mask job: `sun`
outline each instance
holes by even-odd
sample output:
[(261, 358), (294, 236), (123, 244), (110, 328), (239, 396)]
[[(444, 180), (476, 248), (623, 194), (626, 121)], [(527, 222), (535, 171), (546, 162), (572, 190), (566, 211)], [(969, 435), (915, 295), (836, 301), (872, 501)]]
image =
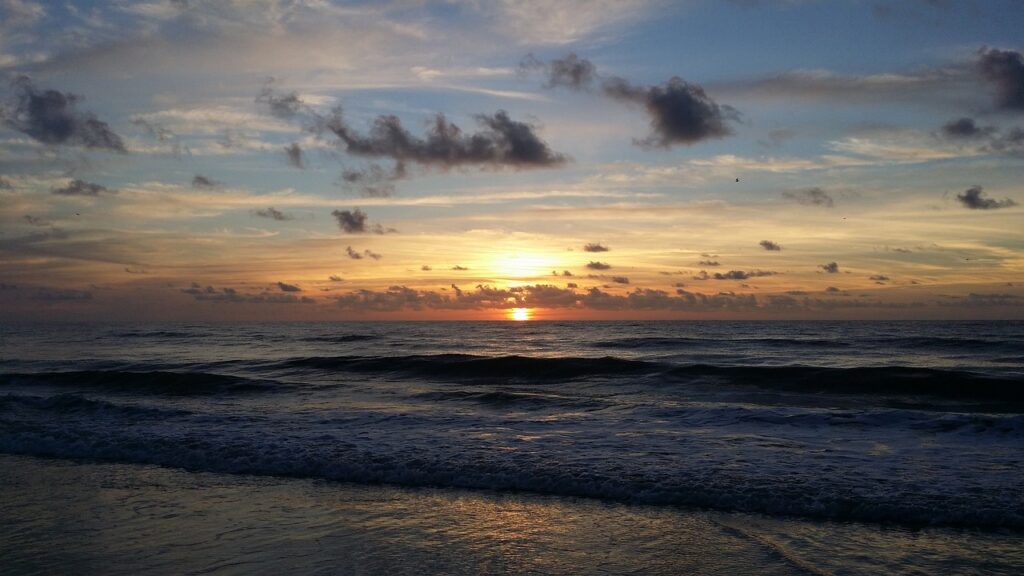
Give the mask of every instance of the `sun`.
[(512, 308), (509, 314), (510, 318), (515, 321), (525, 321), (530, 320), (532, 311), (527, 308)]

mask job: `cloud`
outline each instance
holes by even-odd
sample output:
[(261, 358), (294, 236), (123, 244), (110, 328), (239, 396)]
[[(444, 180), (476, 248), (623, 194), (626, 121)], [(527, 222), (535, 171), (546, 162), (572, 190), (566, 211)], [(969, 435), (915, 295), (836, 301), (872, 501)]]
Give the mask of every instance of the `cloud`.
[(371, 232), (375, 234), (382, 234), (395, 233), (398, 231), (393, 228), (386, 228), (380, 224), (376, 224), (368, 226), (366, 213), (357, 208), (351, 211), (347, 210), (335, 210), (330, 213), (338, 222), (339, 226), (344, 232), (354, 234)]
[(93, 296), (93, 292), (84, 290), (70, 289), (39, 288), (29, 297), (33, 300), (49, 302), (73, 301), (81, 301), (92, 300)]
[(828, 273), (839, 273), (839, 268), (837, 262), (831, 262), (820, 266), (821, 269)]
[(271, 219), (278, 221), (286, 221), (294, 219), (292, 215), (282, 212), (272, 207), (267, 208), (254, 211), (254, 214), (259, 217)]
[(1, 176), (0, 177), (0, 190), (10, 190), (13, 188), (10, 182), (6, 179)]
[(565, 87), (574, 90), (585, 90), (590, 88), (597, 78), (596, 68), (593, 63), (588, 60), (579, 58), (575, 53), (570, 53), (561, 59), (552, 59), (546, 63), (537, 59), (531, 54), (524, 58), (520, 64), (520, 71), (525, 73), (534, 70), (543, 70), (547, 78), (545, 88)]
[(620, 284), (629, 284), (630, 282), (629, 278), (624, 276), (612, 276), (611, 278), (612, 282)]
[(80, 196), (97, 197), (102, 194), (116, 194), (118, 190), (110, 189), (101, 185), (84, 181), (79, 179), (74, 179), (65, 186), (51, 190), (52, 194), (71, 196)]
[(1024, 59), (1020, 53), (1015, 51), (991, 48), (980, 50), (977, 63), (978, 69), (983, 78), (995, 87), (995, 103), (998, 109), (1017, 111), (1024, 111)]
[(596, 253), (597, 252), (605, 252), (610, 251), (610, 248), (599, 243), (589, 243), (583, 246), (583, 250), (586, 252)]
[(997, 130), (993, 126), (983, 127), (977, 126), (973, 118), (963, 117), (956, 120), (950, 121), (941, 127), (941, 134), (951, 139), (973, 139), (990, 135)]
[(507, 167), (518, 169), (554, 167), (564, 164), (569, 158), (551, 150), (546, 143), (537, 136), (532, 125), (512, 120), (505, 111), (500, 110), (492, 115), (479, 114), (474, 117), (483, 130), (467, 135), (456, 125), (448, 121), (443, 114), (436, 114), (424, 138), (416, 136), (406, 130), (397, 116), (391, 115), (377, 116), (368, 135), (362, 135), (349, 126), (338, 107), (329, 117), (319, 119), (318, 130), (326, 130), (335, 134), (346, 152), (355, 156), (389, 158), (401, 163), (409, 162), (428, 167), (436, 167), (444, 170), (457, 167), (475, 166), (496, 168)]
[(829, 207), (834, 207), (834, 200), (826, 191), (819, 187), (813, 187), (805, 189), (792, 191), (786, 191), (782, 193), (783, 197), (794, 201), (802, 205), (809, 205)]
[(305, 169), (304, 153), (303, 150), (298, 143), (294, 142), (288, 146), (284, 147), (289, 165), (299, 169)]
[(422, 265), (420, 269), (422, 270), (420, 271), (432, 271), (432, 267), (428, 265)]
[(193, 178), (191, 182), (192, 187), (196, 189), (206, 189), (213, 188), (219, 186), (218, 182), (214, 180), (204, 176), (196, 174)]
[(300, 292), (303, 290), (298, 286), (281, 282), (277, 282), (276, 284), (279, 289), (283, 292)]
[(273, 88), (276, 81), (274, 78), (268, 78), (255, 101), (258, 104), (273, 116), (284, 119), (289, 119), (295, 116), (304, 107), (304, 103), (296, 92), (292, 92), (285, 94), (280, 94)]
[(707, 259), (709, 260), (702, 260), (698, 262), (698, 265), (712, 267), (716, 267), (720, 265), (719, 261)]
[(460, 265), (456, 265), (451, 268), (451, 270), (456, 271), (468, 271), (469, 269), (468, 267), (464, 267)]
[(347, 169), (342, 172), (342, 179), (347, 185), (359, 188), (362, 198), (384, 198), (391, 197), (395, 191), (394, 182), (406, 177), (406, 172), (404, 162), (398, 161), (392, 169), (388, 170), (376, 163), (371, 163), (363, 169)]
[(642, 106), (650, 119), (651, 133), (647, 138), (634, 142), (643, 147), (669, 148), (675, 145), (691, 145), (706, 140), (725, 137), (734, 133), (727, 122), (739, 120), (740, 114), (736, 109), (726, 105), (720, 105), (710, 98), (701, 86), (674, 76), (661, 86), (644, 86), (634, 85), (620, 77), (599, 78), (593, 63), (570, 52), (566, 57), (545, 63), (529, 56), (520, 64), (523, 70), (542, 69), (547, 77), (546, 86), (550, 88), (563, 87), (576, 91), (591, 91), (597, 83), (602, 95), (615, 101)]
[(758, 243), (761, 247), (768, 251), (781, 251), (782, 247), (778, 244), (772, 241), (768, 240), (763, 240)]
[(93, 113), (77, 110), (77, 103), (82, 99), (78, 95), (51, 90), (37, 91), (29, 78), (23, 76), (13, 81), (17, 99), (13, 106), (0, 108), (0, 119), (6, 126), (23, 133), (40, 142), (51, 145), (72, 145), (125, 153), (126, 149), (121, 138), (111, 130), (108, 124), (97, 119)]
[(972, 186), (972, 187), (957, 195), (956, 198), (962, 205), (969, 209), (996, 209), (1016, 206), (1017, 202), (1009, 198), (1002, 200), (998, 200), (990, 198), (983, 198), (985, 194), (981, 186)]
[(355, 250), (350, 246), (346, 246), (346, 252), (349, 258), (359, 260), (363, 258), (362, 254)]
[(586, 268), (594, 270), (606, 270), (611, 268), (612, 266), (606, 263), (595, 261), (590, 261), (586, 266)]
[(30, 225), (38, 227), (42, 227), (49, 226), (50, 222), (44, 218), (25, 214), (22, 218)]
[(344, 280), (340, 276), (334, 275), (330, 275), (328, 279), (331, 282), (343, 282)]
[(883, 284), (891, 279), (887, 275), (873, 275), (868, 278), (876, 282), (876, 283)]
[(641, 87), (632, 85), (622, 78), (611, 78), (604, 82), (603, 91), (608, 97), (618, 100), (643, 105), (649, 117), (652, 133), (646, 139), (635, 142), (641, 146), (668, 148), (676, 144), (689, 145), (705, 140), (725, 137), (733, 133), (727, 122), (737, 120), (740, 114), (730, 106), (721, 106), (712, 100), (699, 85), (689, 83), (678, 77), (673, 77), (662, 86)]
[[(181, 289), (180, 292), (190, 295), (197, 301), (205, 301), (221, 303), (277, 304), (312, 304), (316, 301), (309, 297), (299, 297), (291, 293), (273, 293), (269, 292), (253, 293), (242, 293), (231, 287), (217, 288), (208, 285), (204, 288), (199, 284), (193, 282), (189, 288)], [(278, 288), (283, 291), (288, 292), (300, 291), (299, 287), (278, 282)], [(289, 291), (285, 287), (295, 289)]]
[(754, 271), (731, 270), (725, 273), (716, 273), (709, 276), (705, 271), (701, 271), (702, 273), (700, 277), (694, 277), (694, 279), (705, 279), (726, 280), (744, 280), (757, 277), (761, 277), (777, 275), (777, 272), (772, 271), (752, 270)]

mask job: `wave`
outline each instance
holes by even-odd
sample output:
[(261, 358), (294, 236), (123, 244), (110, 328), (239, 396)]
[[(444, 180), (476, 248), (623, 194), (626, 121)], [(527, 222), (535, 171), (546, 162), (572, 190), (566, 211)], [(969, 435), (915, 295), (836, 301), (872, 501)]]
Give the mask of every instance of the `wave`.
[(0, 374), (0, 386), (35, 386), (39, 385), (96, 389), (112, 392), (138, 393), (143, 392), (167, 395), (204, 395), (267, 392), (280, 388), (282, 384), (265, 380), (256, 380), (233, 376), (199, 372), (86, 370), (76, 371), (29, 373), (12, 373)]
[(294, 358), (281, 362), (280, 366), (292, 368), (298, 367), (332, 371), (403, 374), (414, 376), (488, 380), (558, 380), (597, 376), (617, 376), (650, 373), (659, 369), (657, 364), (611, 357), (591, 358), (572, 357), (552, 358), (517, 356), (482, 356), (459, 354), (440, 354), (442, 355), (384, 356), (351, 356)]
[[(695, 337), (646, 337), (605, 340), (589, 343), (591, 347), (605, 349), (642, 350), (653, 349), (676, 349), (697, 347), (706, 348), (720, 348), (725, 343), (721, 340)], [(728, 340), (728, 343), (735, 346), (783, 347), (787, 348), (798, 347), (827, 348), (850, 347), (852, 343), (845, 341), (798, 338), (735, 338)]]
[[(943, 525), (1024, 530), (1024, 504), (1018, 476), (987, 481), (987, 474), (963, 475), (953, 471), (924, 485), (915, 480), (920, 462), (887, 477), (840, 459), (824, 463), (807, 460), (803, 466), (736, 467), (728, 463), (705, 465), (690, 463), (690, 454), (659, 453), (649, 458), (630, 453), (594, 452), (560, 442), (545, 449), (528, 445), (523, 450), (498, 448), (488, 440), (466, 445), (450, 437), (432, 438), (408, 431), (380, 430), (373, 439), (336, 429), (303, 430), (290, 427), (270, 430), (224, 416), (213, 429), (185, 418), (175, 427), (167, 426), (168, 418), (182, 414), (61, 395), (53, 398), (0, 398), (0, 416), (19, 409), (19, 419), (0, 417), (0, 452), (37, 456), (161, 465), (194, 471), (311, 478), (360, 483), (518, 491), (613, 500), (634, 504), (679, 506), (850, 521), (866, 521), (914, 525)], [(352, 415), (370, 421), (379, 428), (379, 414)], [(27, 411), (43, 411), (29, 425), (25, 420)], [(871, 482), (864, 482), (857, 472), (867, 472)]]
[(378, 339), (379, 337), (373, 335), (363, 334), (348, 334), (344, 335), (322, 336), (311, 336), (300, 339), (305, 342), (341, 343), (358, 342), (374, 340)]
[(434, 391), (415, 394), (414, 398), (425, 401), (439, 401), (470, 402), (496, 408), (546, 409), (553, 408), (571, 408), (585, 410), (593, 410), (607, 407), (607, 404), (591, 399), (564, 396), (553, 394), (544, 394), (528, 392), (515, 392), (499, 390), (480, 391), (464, 390), (455, 390), (451, 391)]

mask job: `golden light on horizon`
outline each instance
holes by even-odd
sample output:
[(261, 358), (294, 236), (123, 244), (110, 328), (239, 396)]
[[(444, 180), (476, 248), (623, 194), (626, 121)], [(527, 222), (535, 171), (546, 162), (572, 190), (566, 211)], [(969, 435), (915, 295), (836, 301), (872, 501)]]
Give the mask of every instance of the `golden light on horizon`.
[(532, 310), (528, 308), (514, 308), (509, 311), (509, 319), (516, 321), (526, 321), (531, 319), (532, 314)]

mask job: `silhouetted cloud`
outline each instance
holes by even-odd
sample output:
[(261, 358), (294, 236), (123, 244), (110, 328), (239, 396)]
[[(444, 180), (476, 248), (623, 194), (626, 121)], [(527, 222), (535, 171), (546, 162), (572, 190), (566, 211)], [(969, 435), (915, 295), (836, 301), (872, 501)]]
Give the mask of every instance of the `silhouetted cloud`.
[(606, 252), (610, 250), (610, 248), (599, 243), (589, 243), (583, 246), (583, 250), (586, 252), (590, 252), (594, 253), (599, 252)]
[(346, 253), (348, 257), (352, 259), (359, 260), (363, 258), (363, 255), (359, 252), (355, 250), (350, 246), (346, 246)]
[(567, 157), (551, 150), (546, 143), (537, 136), (532, 125), (512, 120), (503, 109), (492, 115), (480, 114), (474, 117), (483, 130), (472, 134), (464, 134), (461, 128), (447, 120), (443, 114), (437, 114), (424, 137), (415, 136), (406, 130), (397, 116), (385, 115), (376, 118), (369, 133), (365, 135), (360, 134), (348, 125), (338, 107), (329, 117), (319, 119), (319, 129), (330, 131), (338, 137), (346, 152), (355, 156), (389, 158), (401, 163), (409, 162), (442, 169), (469, 166), (525, 168), (541, 168), (561, 165), (567, 161)]
[(343, 282), (344, 280), (340, 276), (334, 275), (330, 275), (328, 279), (332, 282)]
[(707, 259), (709, 260), (702, 260), (698, 262), (698, 265), (711, 267), (715, 267), (720, 266), (720, 264), (717, 260), (713, 260)]
[(264, 218), (272, 219), (278, 221), (286, 221), (294, 219), (291, 215), (280, 211), (272, 207), (267, 207), (269, 208), (254, 211), (255, 215)]
[(289, 164), (294, 167), (300, 169), (305, 169), (304, 152), (298, 143), (294, 142), (288, 146), (284, 147), (284, 149)]
[(28, 77), (21, 76), (13, 82), (16, 100), (12, 107), (0, 108), (0, 117), (5, 125), (43, 143), (53, 145), (73, 145), (126, 153), (122, 139), (110, 129), (108, 124), (97, 119), (93, 113), (77, 110), (77, 104), (82, 97), (69, 93), (64, 93), (54, 90), (37, 90)]
[(620, 284), (629, 284), (630, 282), (628, 277), (622, 276), (612, 276), (611, 278), (612, 282)]
[[(196, 300), (201, 301), (218, 303), (267, 304), (313, 304), (316, 300), (305, 296), (299, 297), (291, 293), (270, 292), (266, 291), (258, 293), (242, 293), (233, 288), (228, 287), (218, 288), (208, 285), (204, 287), (194, 281), (189, 288), (185, 288), (180, 291), (191, 296)], [(278, 287), (281, 291), (288, 292), (300, 291), (299, 287), (278, 282)], [(294, 289), (289, 291), (286, 287)]]
[(611, 268), (612, 266), (606, 263), (595, 261), (590, 261), (586, 266), (586, 268), (594, 270), (606, 270)]
[(52, 194), (72, 196), (83, 196), (96, 197), (102, 194), (116, 194), (118, 190), (110, 189), (101, 185), (84, 181), (79, 179), (74, 179), (67, 185), (63, 187), (52, 189)]
[(197, 174), (195, 174), (191, 182), (193, 188), (198, 189), (206, 189), (213, 188), (219, 186), (218, 182), (214, 180), (204, 176)]
[(972, 118), (967, 117), (963, 117), (949, 122), (941, 127), (941, 133), (945, 136), (951, 139), (974, 139), (990, 135), (995, 132), (996, 128), (991, 126), (985, 127), (978, 126)]
[(30, 299), (39, 301), (52, 302), (71, 301), (69, 302), (79, 301), (92, 300), (94, 294), (90, 291), (73, 289), (39, 288), (31, 294)]
[(745, 280), (751, 278), (777, 275), (779, 273), (772, 271), (755, 270), (751, 271), (731, 270), (725, 273), (715, 273), (711, 278), (718, 280)]
[[(600, 93), (616, 101), (643, 106), (650, 120), (651, 135), (644, 139), (635, 141), (639, 146), (668, 148), (674, 145), (690, 145), (705, 140), (724, 137), (733, 134), (727, 122), (739, 120), (739, 112), (730, 106), (718, 104), (707, 95), (702, 87), (677, 77), (672, 78), (661, 86), (637, 86), (622, 78), (614, 76), (600, 79)], [(521, 70), (543, 70), (547, 78), (546, 84), (547, 88), (562, 87), (578, 91), (591, 91), (599, 79), (594, 64), (571, 53), (565, 57), (544, 63), (529, 55), (521, 64)]]
[(887, 275), (873, 275), (868, 278), (874, 281), (879, 284), (883, 284), (891, 279)]
[(826, 191), (819, 187), (810, 188), (792, 191), (786, 191), (781, 194), (786, 199), (792, 200), (802, 205), (809, 205), (829, 207), (834, 207), (834, 200)]
[(279, 289), (283, 292), (299, 292), (303, 290), (296, 285), (280, 282), (275, 283)]
[(421, 267), (421, 271), (432, 271), (432, 267), (428, 265), (422, 265)]
[(296, 92), (292, 92), (285, 94), (281, 94), (274, 89), (275, 78), (268, 78), (256, 99), (256, 103), (262, 106), (273, 116), (285, 119), (289, 119), (294, 116), (303, 108), (304, 104)]
[(699, 85), (689, 83), (678, 77), (673, 77), (662, 86), (635, 86), (620, 78), (610, 78), (603, 83), (602, 89), (605, 95), (616, 100), (643, 105), (649, 117), (652, 133), (646, 139), (635, 141), (640, 146), (668, 148), (676, 144), (689, 145), (705, 140), (725, 137), (733, 133), (727, 122), (738, 120), (739, 114), (733, 107), (716, 104)]
[(524, 58), (520, 64), (520, 70), (524, 72), (535, 70), (542, 70), (547, 78), (545, 85), (546, 88), (564, 87), (576, 90), (584, 90), (590, 88), (597, 78), (596, 67), (588, 60), (579, 58), (575, 53), (571, 53), (560, 59), (553, 59), (546, 63), (537, 59), (531, 54)]
[(828, 273), (839, 273), (839, 268), (837, 262), (831, 262), (820, 266), (821, 269)]
[(990, 198), (983, 198), (985, 194), (981, 186), (974, 186), (955, 196), (957, 200), (967, 208), (972, 209), (996, 209), (1016, 206), (1017, 202), (1009, 198), (1002, 200), (998, 200)]
[(398, 232), (393, 228), (386, 228), (380, 224), (368, 225), (366, 213), (357, 208), (351, 211), (347, 210), (335, 210), (330, 213), (335, 217), (340, 227), (344, 232), (353, 234), (370, 232), (376, 234), (385, 234)]
[(396, 162), (394, 167), (389, 170), (376, 163), (371, 163), (363, 169), (347, 169), (342, 172), (342, 179), (347, 185), (359, 188), (361, 197), (380, 198), (393, 196), (395, 189), (394, 182), (407, 177), (404, 162)]
[(980, 50), (977, 64), (982, 77), (995, 87), (995, 103), (998, 108), (1006, 110), (1024, 111), (1024, 59), (1020, 53), (1012, 50), (1003, 50), (992, 48)]
[(768, 240), (763, 240), (758, 243), (761, 247), (768, 251), (781, 251), (782, 247), (778, 244), (772, 241)]
[(469, 269), (468, 267), (464, 267), (460, 265), (456, 265), (451, 268), (451, 270), (456, 271), (468, 271)]

